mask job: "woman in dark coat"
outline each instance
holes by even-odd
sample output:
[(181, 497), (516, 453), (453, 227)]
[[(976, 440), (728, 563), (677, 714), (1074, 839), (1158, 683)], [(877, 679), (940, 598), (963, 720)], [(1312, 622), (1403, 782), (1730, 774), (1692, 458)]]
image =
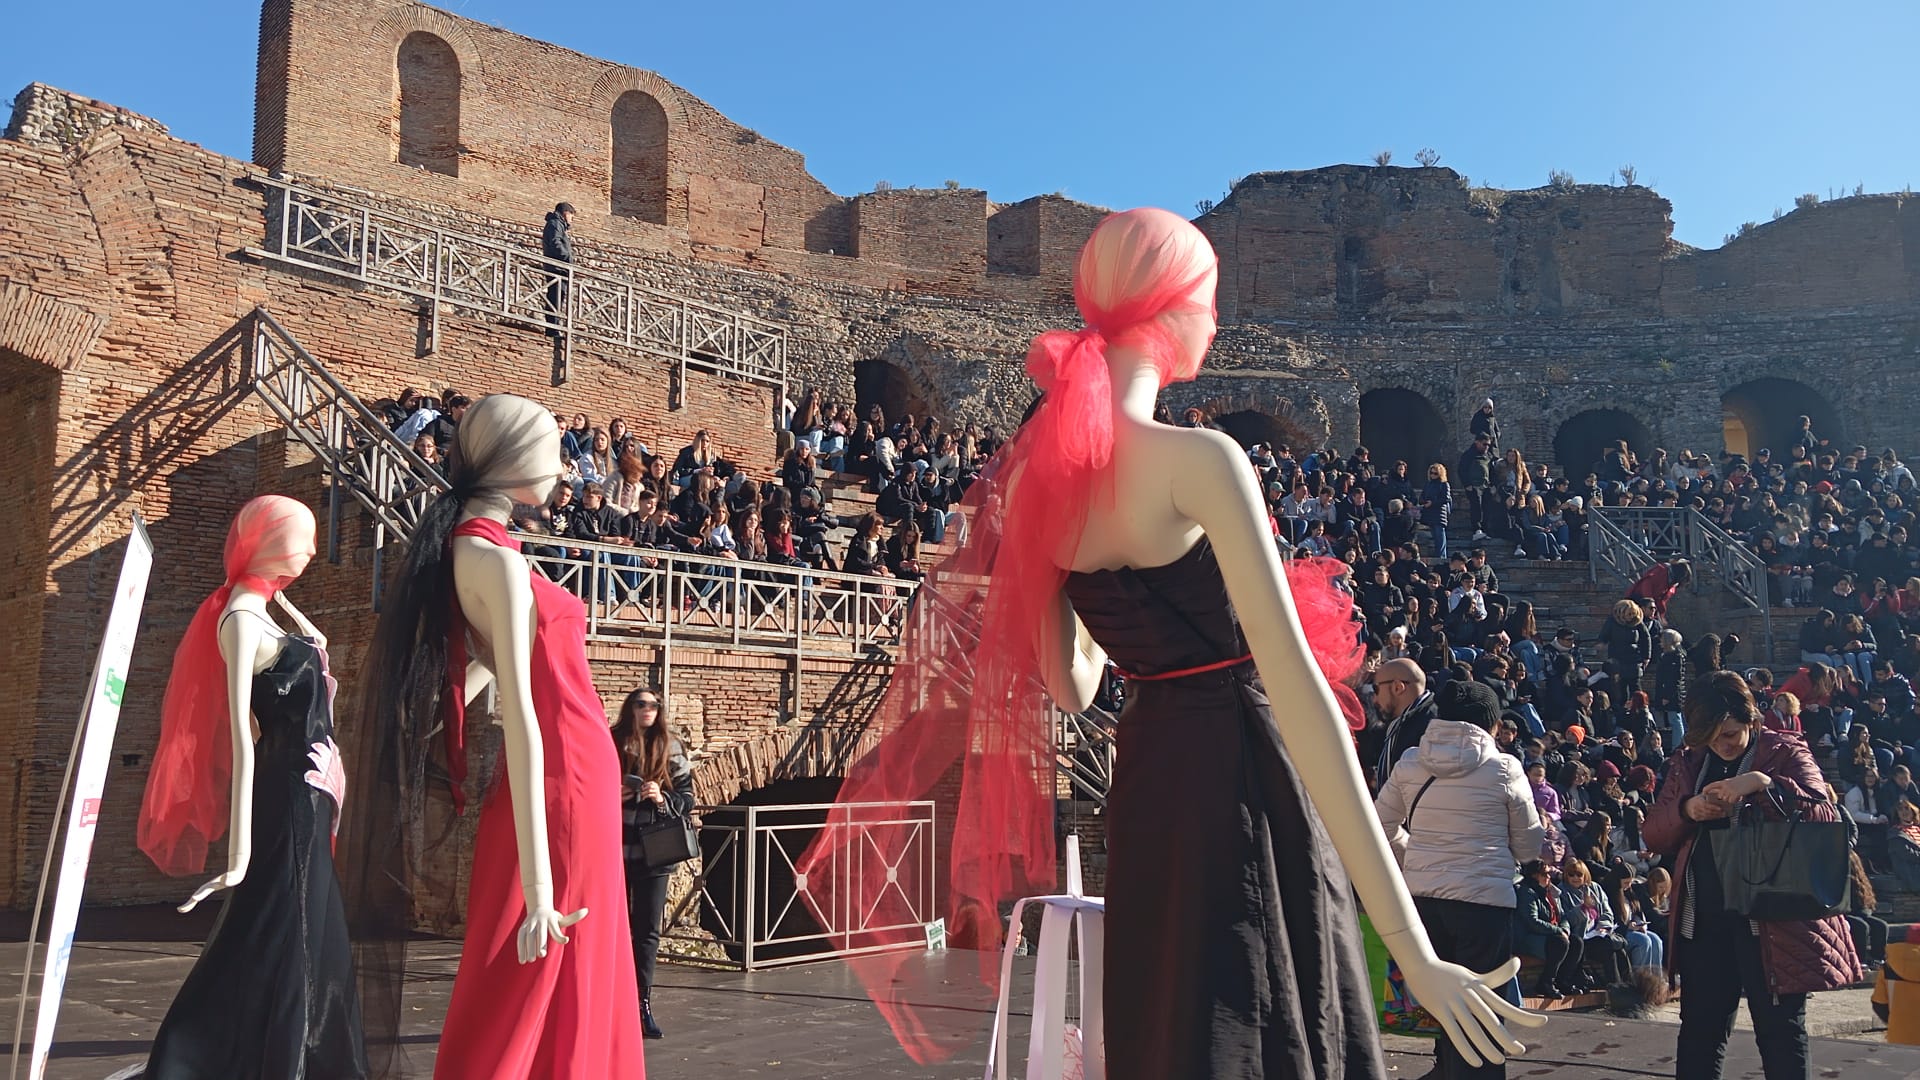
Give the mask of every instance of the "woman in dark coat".
[(686, 752), (669, 727), (662, 694), (655, 687), (641, 687), (629, 693), (611, 730), (625, 774), (622, 792), (623, 842), (629, 898), (629, 918), (641, 999), (643, 1035), (649, 1040), (664, 1037), (651, 1010), (651, 991), (672, 865), (651, 866), (644, 860), (638, 839), (640, 831), (666, 816), (685, 817), (691, 813), (694, 803), (691, 767)]
[(1643, 829), (1646, 844), (1669, 859), (1676, 883), (1666, 964), (1684, 984), (1675, 1070), (1678, 1077), (1719, 1079), (1734, 1016), (1743, 995), (1747, 1000), (1764, 1069), (1769, 1077), (1809, 1076), (1810, 1062), (1805, 1016), (1807, 993), (1844, 988), (1862, 978), (1853, 938), (1843, 915), (1810, 921), (1754, 920), (1725, 910), (1722, 883), (1712, 855), (1713, 838), (1724, 835), (1733, 811), (1750, 803), (1771, 819), (1783, 818), (1783, 807), (1797, 803), (1807, 820), (1837, 821), (1825, 779), (1802, 739), (1762, 728), (1748, 684), (1734, 672), (1715, 672), (1702, 679), (1688, 697), (1686, 748), (1672, 759), (1669, 774)]
[(1421, 521), (1432, 533), (1433, 554), (1443, 561), (1448, 555), (1447, 538), (1452, 500), (1445, 464), (1435, 463), (1429, 467), (1428, 479), (1420, 497)]
[(1631, 599), (1617, 601), (1610, 617), (1602, 627), (1599, 636), (1606, 649), (1607, 665), (1613, 672), (1617, 681), (1616, 700), (1624, 701), (1629, 694), (1640, 689), (1642, 676), (1654, 653), (1654, 642), (1640, 606)]

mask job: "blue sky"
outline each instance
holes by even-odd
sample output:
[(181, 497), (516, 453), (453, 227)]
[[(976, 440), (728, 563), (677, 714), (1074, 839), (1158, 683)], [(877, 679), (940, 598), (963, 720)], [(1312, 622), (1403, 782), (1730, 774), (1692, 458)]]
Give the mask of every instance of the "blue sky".
[[(1220, 197), (1232, 179), (1251, 172), (1367, 161), (1386, 148), (1404, 165), (1424, 146), (1481, 185), (1538, 187), (1553, 168), (1599, 183), (1625, 164), (1672, 201), (1678, 238), (1710, 247), (1744, 221), (1765, 221), (1803, 192), (1895, 191), (1920, 182), (1911, 57), (1920, 33), (1916, 0), (1843, 0), (1825, 5), (1764, 0), (1632, 0), (1576, 5), (1377, 0), (1369, 3), (1091, 4), (977, 0), (973, 4), (671, 3), (599, 0), (449, 0), (445, 7), (467, 17), (662, 74), (748, 127), (806, 154), (811, 172), (838, 193), (957, 180), (1005, 202), (1053, 191), (1113, 208), (1154, 203), (1192, 215), (1195, 200)], [(153, 115), (182, 137), (238, 157), (249, 155), (257, 4), (28, 1), (12, 6), (0, 44), (0, 95), (38, 80)]]

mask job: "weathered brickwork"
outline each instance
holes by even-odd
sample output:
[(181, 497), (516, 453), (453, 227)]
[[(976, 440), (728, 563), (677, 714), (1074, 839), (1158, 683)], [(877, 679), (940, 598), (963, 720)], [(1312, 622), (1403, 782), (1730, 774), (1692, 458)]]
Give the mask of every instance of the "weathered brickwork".
[[(738, 125), (658, 75), (564, 50), (405, 0), (266, 0), (261, 11), (253, 165), (173, 140), (159, 122), (36, 84), (21, 95), (0, 152), (0, 409), (0, 512), (16, 527), (0, 544), (0, 766), (16, 779), (0, 825), (0, 901), (18, 905), (51, 824), (47, 817), (122, 541), (137, 510), (160, 547), (98, 848), (97, 897), (117, 902), (170, 898), (178, 891), (132, 854), (133, 820), (171, 652), (195, 602), (217, 582), (219, 534), (242, 500), (281, 489), (321, 506), (322, 478), (246, 390), (245, 316), (263, 304), (355, 392), (372, 399), (408, 386), (525, 393), (568, 413), (624, 417), (658, 450), (709, 427), (728, 453), (763, 471), (774, 458), (769, 392), (696, 372), (670, 409), (668, 364), (576, 348), (570, 382), (552, 387), (553, 343), (528, 328), (449, 315), (434, 355), (414, 301), (253, 261), (269, 219), (254, 173), (276, 171), (435, 223), (537, 248), (539, 221), (558, 200), (574, 203), (580, 263), (785, 326), (793, 381), (839, 398), (884, 394), (943, 414), (1011, 425), (1032, 398), (1020, 361), (1034, 332), (1070, 324), (1073, 255), (1105, 211), (1052, 195), (1002, 205), (971, 189), (833, 194), (806, 172), (803, 156)], [(1221, 334), (1202, 378), (1167, 391), (1170, 406), (1200, 405), (1236, 431), (1295, 442), (1372, 443), (1384, 458), (1453, 460), (1480, 398), (1498, 400), (1507, 439), (1534, 460), (1577, 457), (1600, 436), (1713, 452), (1730, 410), (1755, 446), (1802, 410), (1842, 440), (1913, 451), (1920, 343), (1920, 207), (1907, 195), (1860, 196), (1796, 211), (1711, 251), (1674, 242), (1668, 203), (1646, 187), (1472, 190), (1452, 170), (1342, 167), (1250, 176), (1198, 223), (1221, 255)], [(702, 797), (727, 799), (781, 779), (835, 775), (857, 749), (884, 673), (812, 660), (799, 672), (765, 657), (676, 654), (667, 692), (702, 761)], [(291, 594), (330, 630), (348, 683), (365, 647), (372, 554), (368, 522), (346, 513), (340, 566), (317, 563)], [(593, 654), (611, 708), (633, 684), (662, 677), (661, 656), (630, 648)]]

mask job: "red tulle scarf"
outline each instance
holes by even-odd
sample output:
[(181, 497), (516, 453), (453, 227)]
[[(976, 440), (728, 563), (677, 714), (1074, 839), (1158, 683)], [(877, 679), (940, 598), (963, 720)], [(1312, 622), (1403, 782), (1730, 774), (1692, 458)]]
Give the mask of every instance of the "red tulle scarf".
[(236, 586), (273, 598), (297, 576), (287, 566), (289, 539), (312, 557), (313, 521), (311, 511), (297, 501), (279, 496), (263, 496), (249, 502), (236, 517), (224, 546), (225, 581), (200, 604), (177, 648), (163, 701), (160, 738), (150, 769), (137, 829), (137, 844), (161, 870), (174, 876), (203, 872), (209, 845), (224, 835), (229, 819), (233, 748), (226, 665), (218, 642), (219, 623)]
[[(870, 749), (850, 770), (830, 819), (798, 865), (798, 886), (823, 927), (852, 948), (879, 950), (921, 939), (924, 922), (944, 915), (949, 945), (983, 950), (975, 1006), (991, 1009), (1006, 906), (1019, 897), (1055, 892), (1056, 718), (1038, 678), (1070, 564), (1094, 498), (1112, 499), (1113, 402), (1106, 356), (1109, 346), (1137, 347), (1155, 360), (1162, 384), (1195, 374), (1179, 368), (1179, 351), (1161, 316), (1210, 310), (1209, 270), (1164, 279), (1150, 292), (1109, 311), (1093, 306), (1078, 275), (1075, 294), (1088, 328), (1044, 333), (1035, 339), (1027, 357), (1027, 372), (1046, 394), (1041, 405), (971, 486), (961, 508), (971, 527), (966, 542), (927, 577), (918, 590), (889, 685), (864, 734)], [(911, 985), (925, 969), (906, 962), (907, 953), (877, 952), (851, 962), (904, 1048), (919, 1063), (944, 1060), (978, 1033), (975, 1014), (952, 1000), (955, 988)], [(1360, 715), (1358, 698), (1344, 683), (1358, 668), (1361, 655), (1351, 596), (1331, 583), (1339, 564), (1325, 560), (1291, 569), (1294, 598), (1321, 669), (1334, 684), (1350, 727)], [(933, 831), (899, 821), (896, 805), (930, 798), (954, 812)], [(935, 856), (931, 882), (918, 871), (929, 853)], [(915, 903), (932, 895), (934, 910)]]

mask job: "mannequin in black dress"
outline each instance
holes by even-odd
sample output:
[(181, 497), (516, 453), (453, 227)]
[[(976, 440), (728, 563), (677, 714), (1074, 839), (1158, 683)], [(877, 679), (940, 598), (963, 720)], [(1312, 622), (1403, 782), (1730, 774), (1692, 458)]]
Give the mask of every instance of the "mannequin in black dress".
[[(184, 913), (215, 892), (231, 888), (204, 951), (183, 984), (157, 1034), (144, 1074), (151, 1078), (246, 1080), (355, 1080), (368, 1074), (352, 959), (332, 847), (346, 784), (331, 723), (335, 683), (328, 671), (324, 637), (278, 590), (299, 574), (313, 554), (314, 519), (304, 504), (269, 495), (243, 507), (227, 546), (229, 581), (204, 604), (177, 653), (166, 718), (141, 821), (141, 844), (165, 870), (191, 869), (218, 834), (218, 792), (228, 794), (228, 870), (203, 884), (180, 909)], [(286, 634), (267, 612), (271, 596), (302, 633)]]

